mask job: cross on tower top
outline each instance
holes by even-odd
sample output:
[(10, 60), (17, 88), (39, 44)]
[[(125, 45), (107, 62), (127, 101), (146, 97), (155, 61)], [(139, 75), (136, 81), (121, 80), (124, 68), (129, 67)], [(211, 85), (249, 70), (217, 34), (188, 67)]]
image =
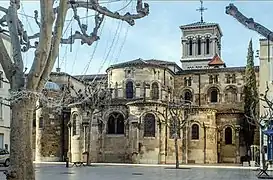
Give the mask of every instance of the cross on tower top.
[(207, 11), (207, 8), (204, 8), (203, 4), (203, 0), (200, 0), (201, 6), (198, 10), (197, 8), (197, 11), (200, 11), (201, 15), (201, 22), (203, 22), (203, 13), (206, 9)]

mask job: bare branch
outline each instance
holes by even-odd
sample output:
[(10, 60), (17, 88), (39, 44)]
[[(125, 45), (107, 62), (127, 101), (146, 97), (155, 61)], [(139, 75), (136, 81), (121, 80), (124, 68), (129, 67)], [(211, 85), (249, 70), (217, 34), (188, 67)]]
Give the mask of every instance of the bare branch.
[(266, 108), (269, 108), (272, 112), (273, 110), (273, 104), (272, 99), (271, 101), (268, 97), (269, 87), (267, 82), (267, 84), (265, 94), (261, 94), (262, 98), (258, 98), (262, 101), (265, 102), (268, 107)]
[(34, 17), (35, 21), (39, 28), (41, 28), (41, 24), (38, 20), (38, 11), (36, 9), (34, 12)]
[[(136, 8), (137, 14), (131, 14), (128, 12), (124, 14), (126, 15), (121, 15), (117, 12), (112, 12), (108, 9), (99, 5), (98, 0), (90, 0), (87, 4), (86, 1), (75, 1), (70, 0), (69, 2), (71, 7), (73, 6), (77, 8), (87, 8), (95, 11), (106, 16), (116, 19), (119, 19), (125, 21), (130, 25), (132, 26), (136, 23), (135, 22), (134, 20), (143, 18), (149, 14), (149, 5), (146, 3), (144, 3), (144, 8), (142, 0), (137, 0), (137, 4)], [(56, 8), (55, 12), (59, 11)]]
[(1, 17), (0, 21), (0, 25), (4, 27), (8, 26), (6, 25), (8, 24), (3, 24), (6, 23), (6, 17), (7, 19), (6, 13), (5, 15)]
[(2, 34), (0, 34), (0, 62), (4, 71), (5, 75), (9, 82), (11, 82), (11, 80), (13, 72), (13, 64), (11, 58), (8, 53), (6, 48), (5, 47), (2, 36)]
[(24, 86), (25, 80), (24, 82), (23, 68), (24, 66), (21, 51), (20, 41), (18, 35), (21, 35), (19, 34), (18, 33), (18, 18), (17, 9), (19, 8), (18, 1), (15, 2), (11, 1), (8, 9), (7, 16), (7, 22), (11, 39), (12, 49), (13, 49), (12, 53), (14, 64), (14, 69), (12, 69), (13, 73), (12, 74), (12, 78), (16, 79), (16, 83), (14, 80), (13, 83), (11, 85), (14, 90), (17, 90), (23, 88)]
[(78, 14), (77, 13), (77, 8), (71, 4), (72, 9), (73, 9), (74, 14), (74, 18), (78, 23), (78, 27), (79, 25), (82, 34), (86, 36), (87, 34), (86, 33), (87, 29), (87, 25), (83, 24), (81, 24), (80, 18)]
[(235, 5), (231, 3), (232, 4), (228, 4), (230, 5), (226, 7), (226, 14), (233, 16), (235, 19), (247, 28), (251, 30), (255, 31), (270, 40), (273, 41), (273, 36), (272, 31), (271, 31), (267, 28), (260, 24), (256, 22), (255, 22), (253, 18), (248, 18), (241, 13)]
[(57, 19), (55, 23), (53, 36), (52, 45), (51, 47), (50, 45), (50, 52), (49, 56), (47, 56), (45, 67), (42, 72), (37, 89), (39, 90), (43, 89), (44, 86), (55, 63), (57, 57), (59, 53), (59, 45), (61, 41), (62, 35), (65, 19), (67, 12), (68, 8), (67, 7), (67, 0), (60, 0), (59, 4), (60, 10), (60, 11), (57, 15)]
[(5, 7), (0, 6), (0, 11), (6, 13), (7, 14), (8, 13), (8, 9), (4, 8)]
[(100, 39), (98, 35), (97, 34), (100, 27), (103, 21), (104, 17), (104, 15), (103, 14), (101, 18), (99, 14), (95, 16), (95, 26), (92, 33), (89, 35), (87, 35), (86, 32), (85, 27), (81, 27), (83, 33), (85, 33), (85, 34), (80, 33), (82, 32), (77, 31), (71, 36), (70, 36), (66, 39), (61, 39), (61, 43), (64, 44), (73, 44), (77, 38), (81, 40), (81, 44), (88, 44), (89, 46), (93, 44), (96, 41)]
[(39, 6), (44, 7), (41, 11), (41, 25), (39, 41), (38, 46), (35, 52), (35, 55), (32, 66), (28, 75), (27, 88), (35, 91), (38, 86), (41, 77), (46, 66), (46, 65), (49, 55), (51, 49), (52, 37), (52, 28), (54, 20), (52, 2), (52, 0), (40, 0), (41, 5)]
[(0, 104), (6, 106), (11, 107), (11, 105), (9, 104), (5, 104), (7, 103), (0, 102)]

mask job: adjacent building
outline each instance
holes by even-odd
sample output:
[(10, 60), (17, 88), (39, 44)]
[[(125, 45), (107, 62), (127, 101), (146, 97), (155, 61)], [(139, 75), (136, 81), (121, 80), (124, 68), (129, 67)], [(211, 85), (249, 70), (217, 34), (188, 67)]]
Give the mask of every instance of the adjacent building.
[[(2, 66), (0, 64), (0, 148), (5, 148), (9, 149), (10, 141), (10, 131), (11, 111), (9, 105), (8, 107), (9, 102), (4, 99), (9, 99), (9, 90), (10, 86), (7, 82)], [(3, 40), (5, 47), (0, 47), (2, 48), (6, 48), (10, 56), (12, 55), (12, 49), (9, 36), (3, 33), (0, 33), (0, 35)]]
[[(260, 94), (265, 94), (268, 86), (269, 90), (267, 94), (269, 99), (273, 98), (273, 47), (273, 42), (270, 41), (266, 39), (260, 39), (260, 50), (259, 54), (260, 62), (260, 69), (262, 73), (260, 73), (259, 78), (260, 85), (259, 86), (259, 90)], [(272, 141), (271, 139), (270, 141), (268, 136), (264, 135), (264, 144), (261, 144), (261, 147), (265, 149), (266, 160), (272, 159), (273, 157), (273, 146)], [(268, 109), (265, 108), (266, 104), (264, 101), (260, 100), (260, 107), (259, 112), (260, 110), (260, 116), (263, 116), (267, 114)]]

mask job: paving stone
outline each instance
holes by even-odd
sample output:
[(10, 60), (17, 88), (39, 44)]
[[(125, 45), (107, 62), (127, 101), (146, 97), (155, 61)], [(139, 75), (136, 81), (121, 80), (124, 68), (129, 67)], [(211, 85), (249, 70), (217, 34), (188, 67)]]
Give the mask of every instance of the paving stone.
[[(66, 168), (62, 165), (36, 165), (35, 169), (36, 173), (36, 180), (46, 180), (50, 179), (65, 180), (90, 180), (90, 178), (98, 180), (120, 180), (124, 179), (137, 180), (198, 180), (257, 180), (258, 178), (256, 177), (257, 171), (240, 169), (239, 170), (233, 169), (223, 169), (201, 168), (179, 169), (180, 170), (172, 169), (168, 169), (161, 167), (138, 167), (116, 166), (104, 166), (84, 167), (80, 167)], [(0, 180), (4, 179), (4, 175), (2, 173), (0, 176)], [(273, 174), (273, 172), (269, 173)]]

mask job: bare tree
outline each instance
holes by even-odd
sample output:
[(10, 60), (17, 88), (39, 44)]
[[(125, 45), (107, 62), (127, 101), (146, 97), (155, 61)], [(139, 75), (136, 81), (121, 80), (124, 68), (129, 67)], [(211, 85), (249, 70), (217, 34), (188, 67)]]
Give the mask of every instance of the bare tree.
[(273, 119), (273, 105), (272, 100), (270, 100), (268, 96), (269, 88), (267, 83), (267, 88), (265, 92), (265, 94), (261, 94), (261, 97), (257, 99), (265, 103), (264, 107), (264, 111), (262, 115), (253, 109), (258, 105), (254, 103), (251, 106), (251, 111), (250, 109), (251, 114), (250, 117), (249, 117), (245, 115), (247, 120), (249, 124), (258, 127), (261, 131), (261, 136), (260, 138), (262, 146), (261, 146), (262, 162), (262, 168), (265, 168), (265, 162), (266, 164), (265, 157), (265, 151), (263, 147), (264, 141), (264, 135), (263, 131), (269, 128), (270, 128), (270, 124), (272, 123)]
[[(136, 14), (130, 14), (129, 12), (124, 15), (112, 11), (100, 5), (98, 0), (81, 1), (69, 0), (59, 0), (58, 6), (54, 7), (55, 0), (40, 0), (40, 21), (38, 18), (38, 11), (34, 11), (37, 25), (41, 30), (33, 35), (29, 35), (25, 29), (22, 22), (19, 18), (17, 12), (20, 8), (20, 0), (10, 0), (9, 8), (0, 7), (0, 11), (4, 13), (0, 20), (1, 32), (8, 32), (10, 36), (12, 47), (12, 59), (5, 48), (0, 48), (0, 62), (7, 78), (10, 84), (10, 90), (11, 98), (10, 105), (12, 110), (11, 129), (11, 133), (10, 137), (11, 141), (10, 154), (11, 165), (6, 173), (7, 179), (14, 180), (35, 180), (32, 158), (32, 125), (33, 113), (36, 102), (45, 84), (48, 80), (58, 54), (60, 44), (73, 44), (76, 39), (81, 40), (81, 44), (91, 45), (100, 38), (97, 33), (105, 16), (125, 21), (130, 25), (134, 25), (136, 19), (143, 18), (149, 14), (149, 6), (145, 2), (143, 6), (142, 0), (137, 0)], [(92, 10), (96, 12), (95, 19), (95, 25), (93, 31), (89, 35), (87, 32), (87, 25), (81, 23), (79, 16), (77, 14), (78, 8), (83, 8)], [(77, 21), (80, 29), (68, 38), (62, 38), (66, 15), (69, 9), (73, 9), (74, 17)], [(35, 54), (29, 74), (25, 75), (22, 54), (32, 48), (35, 48)], [(2, 37), (0, 39), (0, 46), (5, 47)], [(39, 39), (32, 44), (30, 40)]]
[[(158, 109), (149, 111), (161, 116), (163, 118), (158, 118), (159, 127), (162, 128), (162, 124), (173, 130), (172, 136), (174, 139), (175, 145), (175, 157), (176, 161), (175, 165), (176, 169), (179, 169), (179, 153), (178, 140), (179, 138), (183, 139), (185, 137), (181, 137), (181, 131), (189, 121), (188, 116), (189, 113), (191, 109), (191, 102), (185, 100), (180, 102), (176, 101), (168, 102), (166, 110), (170, 113), (163, 113), (157, 110)], [(170, 114), (171, 118), (170, 120), (168, 115)]]
[[(75, 92), (76, 96), (73, 101), (67, 104), (64, 103), (63, 106), (72, 107), (76, 106), (80, 107), (86, 111), (87, 113), (88, 123), (88, 127), (87, 148), (87, 160), (86, 164), (89, 165), (91, 164), (91, 157), (90, 159), (91, 153), (91, 138), (93, 134), (92, 129), (94, 115), (106, 110), (109, 106), (111, 102), (112, 93), (112, 89), (108, 88), (103, 88), (95, 83), (96, 84), (90, 85), (87, 84), (84, 90), (81, 89), (77, 91), (75, 89), (72, 85), (71, 89)], [(106, 124), (102, 119), (98, 119), (98, 124), (102, 124), (104, 127)], [(100, 134), (102, 134), (100, 127), (99, 130)]]
[(235, 5), (231, 3), (226, 8), (226, 14), (230, 15), (236, 19), (236, 20), (247, 28), (251, 30), (255, 31), (265, 37), (271, 41), (273, 41), (273, 36), (272, 31), (260, 24), (256, 22), (255, 22), (253, 18), (249, 18), (245, 16), (245, 15), (241, 13)]

